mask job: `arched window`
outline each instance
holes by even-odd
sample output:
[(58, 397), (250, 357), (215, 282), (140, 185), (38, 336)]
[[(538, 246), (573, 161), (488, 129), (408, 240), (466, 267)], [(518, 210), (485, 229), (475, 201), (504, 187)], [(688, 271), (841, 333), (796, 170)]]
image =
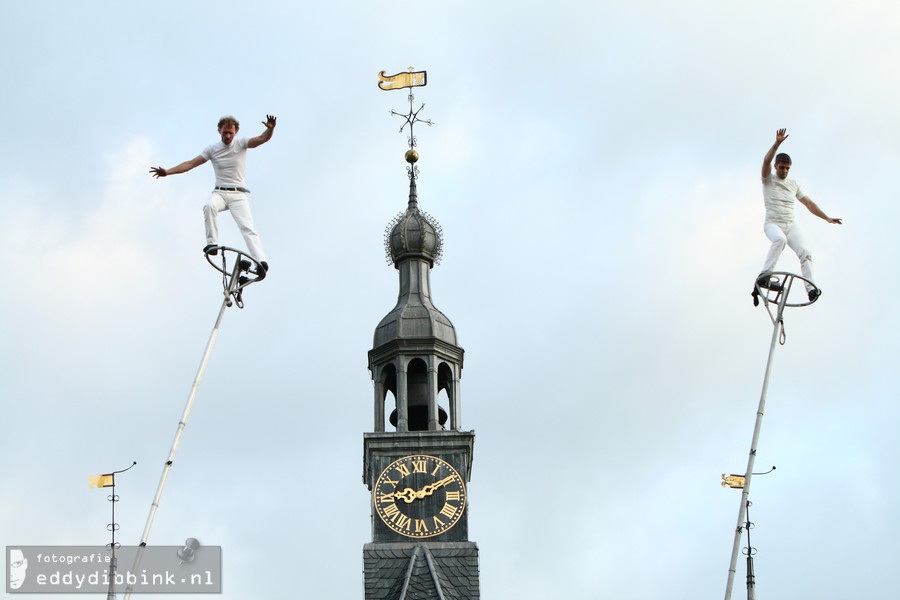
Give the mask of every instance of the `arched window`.
[(381, 423), (384, 423), (384, 414), (390, 414), (390, 422), (396, 431), (397, 393), (397, 386), (396, 367), (392, 364), (388, 364), (383, 367), (381, 372), (382, 396), (379, 400), (381, 405), (375, 409), (380, 411), (381, 419)]

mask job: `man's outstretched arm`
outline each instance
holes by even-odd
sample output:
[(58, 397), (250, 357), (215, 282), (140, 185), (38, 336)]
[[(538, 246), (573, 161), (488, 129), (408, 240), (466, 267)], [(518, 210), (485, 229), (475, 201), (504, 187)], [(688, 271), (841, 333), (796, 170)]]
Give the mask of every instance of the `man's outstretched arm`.
[(842, 219), (838, 218), (832, 218), (825, 214), (818, 205), (807, 196), (805, 196), (798, 201), (805, 205), (811, 213), (832, 224), (842, 224)]
[(276, 123), (276, 117), (273, 115), (267, 115), (267, 120), (263, 122), (266, 128), (264, 132), (258, 136), (248, 139), (248, 148), (255, 148), (269, 141), (272, 137)]
[(151, 167), (149, 172), (156, 178), (164, 177), (171, 175), (183, 173), (203, 164), (208, 160), (201, 155), (189, 160), (181, 163), (169, 169), (165, 169), (161, 167)]
[(761, 173), (762, 179), (765, 179), (769, 177), (771, 173), (771, 164), (781, 143), (787, 138), (786, 129), (783, 128), (778, 130), (777, 129), (775, 142), (765, 155)]

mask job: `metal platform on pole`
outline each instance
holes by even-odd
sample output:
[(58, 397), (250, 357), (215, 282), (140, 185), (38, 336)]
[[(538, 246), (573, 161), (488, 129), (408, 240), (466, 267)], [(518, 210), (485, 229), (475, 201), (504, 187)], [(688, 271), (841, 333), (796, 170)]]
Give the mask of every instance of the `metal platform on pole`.
[(232, 297), (239, 308), (243, 308), (243, 302), (242, 295), (243, 289), (252, 284), (260, 281), (266, 277), (266, 270), (261, 263), (248, 254), (229, 247), (219, 246), (211, 249), (205, 253), (206, 259), (222, 276), (223, 291), (225, 298), (224, 304), (228, 307), (232, 306)]
[[(220, 328), (226, 308), (236, 305), (243, 309), (243, 292), (246, 287), (265, 278), (266, 272), (261, 263), (246, 253), (229, 247), (217, 246), (205, 252), (206, 260), (218, 271), (222, 274), (222, 281), (224, 298), (208, 341), (175, 433), (150, 510), (131, 572), (137, 573), (144, 549), (147, 545), (151, 529), (176, 452), (179, 445), (201, 381)], [(131, 597), (134, 585), (129, 585), (126, 590), (125, 600)]]
[(754, 292), (754, 304), (758, 298), (762, 299), (773, 326), (773, 330), (762, 389), (758, 407), (746, 471), (734, 539), (725, 595), (725, 600), (730, 600), (733, 586), (740, 546), (742, 531), (745, 526), (750, 487), (753, 474), (753, 469), (758, 447), (762, 420), (765, 410), (767, 391), (773, 363), (774, 351), (778, 342), (783, 345), (786, 341), (783, 318), (784, 309), (790, 307), (801, 307), (813, 304), (822, 294), (813, 282), (798, 275), (786, 272), (774, 272), (757, 280)]

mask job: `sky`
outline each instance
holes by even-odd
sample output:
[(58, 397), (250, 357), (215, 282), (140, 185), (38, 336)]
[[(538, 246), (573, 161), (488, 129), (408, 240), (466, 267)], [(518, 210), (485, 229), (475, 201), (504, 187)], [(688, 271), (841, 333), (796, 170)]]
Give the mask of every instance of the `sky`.
[[(156, 2), (151, 5), (93, 0), (79, 3), (3, 3), (0, 170), (6, 285), (0, 296), (0, 391), (5, 415), (0, 422), (0, 545), (102, 545), (108, 541), (106, 492), (88, 488), (88, 476), (137, 465), (117, 478), (119, 541), (138, 543), (173, 437), (222, 300), (220, 276), (203, 259), (202, 209), (214, 180), (211, 165), (157, 181), (147, 171), (188, 160), (217, 139), (216, 121), (229, 112), (242, 120), (241, 135), (258, 135), (267, 113), (279, 117), (273, 140), (248, 154), (247, 176), (254, 216), (272, 268), (266, 281), (247, 289), (244, 309), (227, 308), (149, 537), (150, 545), (181, 545), (188, 537), (223, 548), (223, 597), (362, 598), (362, 546), (371, 540), (370, 496), (362, 480), (362, 433), (374, 430), (368, 355), (377, 323), (397, 302), (397, 273), (384, 258), (384, 226), (407, 205), (404, 121), (389, 112), (409, 110), (405, 92), (378, 90), (378, 71), (428, 70), (428, 85), (414, 91), (433, 127), (417, 126), (420, 206), (443, 226), (445, 258), (430, 274), (434, 303), (453, 323), (466, 356), (461, 381), (462, 428), (476, 432), (468, 536), (479, 545), (482, 599), (715, 598), (724, 595), (741, 492), (721, 487), (721, 474), (745, 471), (773, 328), (765, 309), (753, 306), (749, 292), (766, 254), (759, 168), (778, 128), (787, 128), (793, 178), (841, 226), (827, 224), (798, 205), (796, 221), (810, 243), (821, 299), (812, 306), (785, 310), (785, 344), (776, 344), (755, 470), (778, 469), (753, 480), (751, 517), (759, 598), (894, 598), (898, 534), (898, 355), (897, 192), (900, 187), (899, 5), (889, 0), (713, 2), (707, 0), (418, 2), (336, 0), (328, 3)], [(229, 214), (220, 215), (221, 243), (244, 247)], [(786, 250), (778, 268), (797, 273), (797, 257)], [(733, 597), (745, 597), (742, 556)]]

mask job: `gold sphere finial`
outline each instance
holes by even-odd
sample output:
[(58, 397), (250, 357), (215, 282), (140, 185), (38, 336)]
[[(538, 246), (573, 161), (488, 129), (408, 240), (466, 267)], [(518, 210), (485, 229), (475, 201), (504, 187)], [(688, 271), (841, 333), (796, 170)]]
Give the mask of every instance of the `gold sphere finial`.
[(413, 164), (417, 162), (419, 158), (419, 155), (417, 151), (413, 149), (409, 149), (405, 154), (405, 159), (407, 163)]

